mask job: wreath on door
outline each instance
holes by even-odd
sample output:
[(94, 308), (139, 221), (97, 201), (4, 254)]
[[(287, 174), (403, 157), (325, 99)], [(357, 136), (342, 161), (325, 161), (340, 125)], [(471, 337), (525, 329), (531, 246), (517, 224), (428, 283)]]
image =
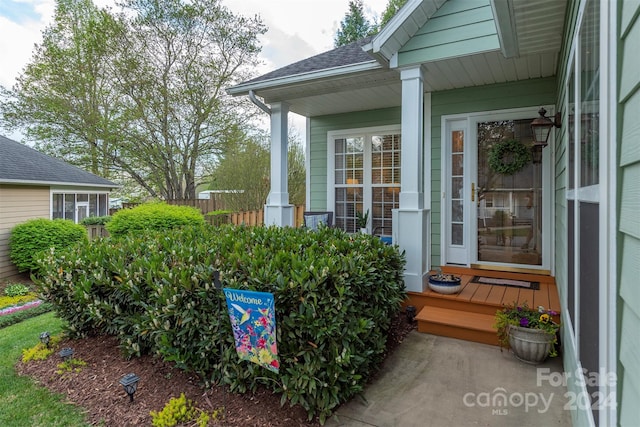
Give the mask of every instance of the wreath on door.
[(490, 168), (497, 173), (504, 175), (511, 175), (517, 172), (531, 162), (532, 158), (530, 149), (516, 140), (507, 140), (496, 143), (489, 152), (488, 161)]

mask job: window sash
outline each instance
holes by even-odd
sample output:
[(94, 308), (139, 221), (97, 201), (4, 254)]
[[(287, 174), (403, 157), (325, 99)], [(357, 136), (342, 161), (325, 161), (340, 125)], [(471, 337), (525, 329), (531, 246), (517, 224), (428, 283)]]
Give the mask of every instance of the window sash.
[(334, 148), (330, 153), (333, 157), (333, 197), (335, 217), (335, 226), (349, 232), (357, 232), (356, 212), (370, 212), (368, 229), (375, 234), (390, 235), (392, 224), (392, 210), (399, 208), (399, 197), (401, 182), (401, 140), (399, 132), (394, 130), (390, 132), (355, 132), (329, 139)]

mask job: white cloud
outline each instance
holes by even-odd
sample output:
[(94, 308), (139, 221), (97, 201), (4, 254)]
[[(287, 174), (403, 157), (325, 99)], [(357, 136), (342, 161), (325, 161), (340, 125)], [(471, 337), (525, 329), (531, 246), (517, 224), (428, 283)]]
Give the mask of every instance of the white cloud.
[(54, 4), (53, 0), (20, 0), (5, 4), (6, 8), (11, 8), (12, 16), (0, 16), (0, 59), (3, 65), (0, 69), (0, 85), (7, 87), (13, 86), (16, 78), (30, 59), (34, 46), (41, 40), (41, 32), (52, 19)]

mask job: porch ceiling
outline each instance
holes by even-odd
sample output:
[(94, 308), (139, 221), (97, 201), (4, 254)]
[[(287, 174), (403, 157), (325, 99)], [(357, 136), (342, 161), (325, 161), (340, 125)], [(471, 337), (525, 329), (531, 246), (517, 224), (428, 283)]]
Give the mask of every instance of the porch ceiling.
[[(284, 101), (290, 104), (290, 111), (307, 117), (401, 106), (401, 82), (398, 70), (380, 68), (374, 70), (343, 76), (259, 89), (255, 91), (267, 103)], [(476, 55), (450, 59), (425, 64), (425, 90), (431, 92), (546, 77), (555, 75), (557, 67), (558, 53), (553, 51), (542, 52), (516, 58), (506, 58), (498, 51)]]

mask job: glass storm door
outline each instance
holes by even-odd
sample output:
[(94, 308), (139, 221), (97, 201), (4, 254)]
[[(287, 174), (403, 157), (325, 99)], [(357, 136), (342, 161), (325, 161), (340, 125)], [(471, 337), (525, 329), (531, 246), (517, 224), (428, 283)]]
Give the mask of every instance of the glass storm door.
[(474, 163), (478, 169), (472, 184), (476, 191), (473, 211), (475, 235), (474, 240), (473, 261), (479, 264), (504, 264), (525, 267), (543, 266), (543, 233), (549, 233), (543, 226), (543, 171), (541, 159), (534, 159), (530, 125), (532, 118), (520, 120), (496, 120), (471, 122), (475, 132)]

